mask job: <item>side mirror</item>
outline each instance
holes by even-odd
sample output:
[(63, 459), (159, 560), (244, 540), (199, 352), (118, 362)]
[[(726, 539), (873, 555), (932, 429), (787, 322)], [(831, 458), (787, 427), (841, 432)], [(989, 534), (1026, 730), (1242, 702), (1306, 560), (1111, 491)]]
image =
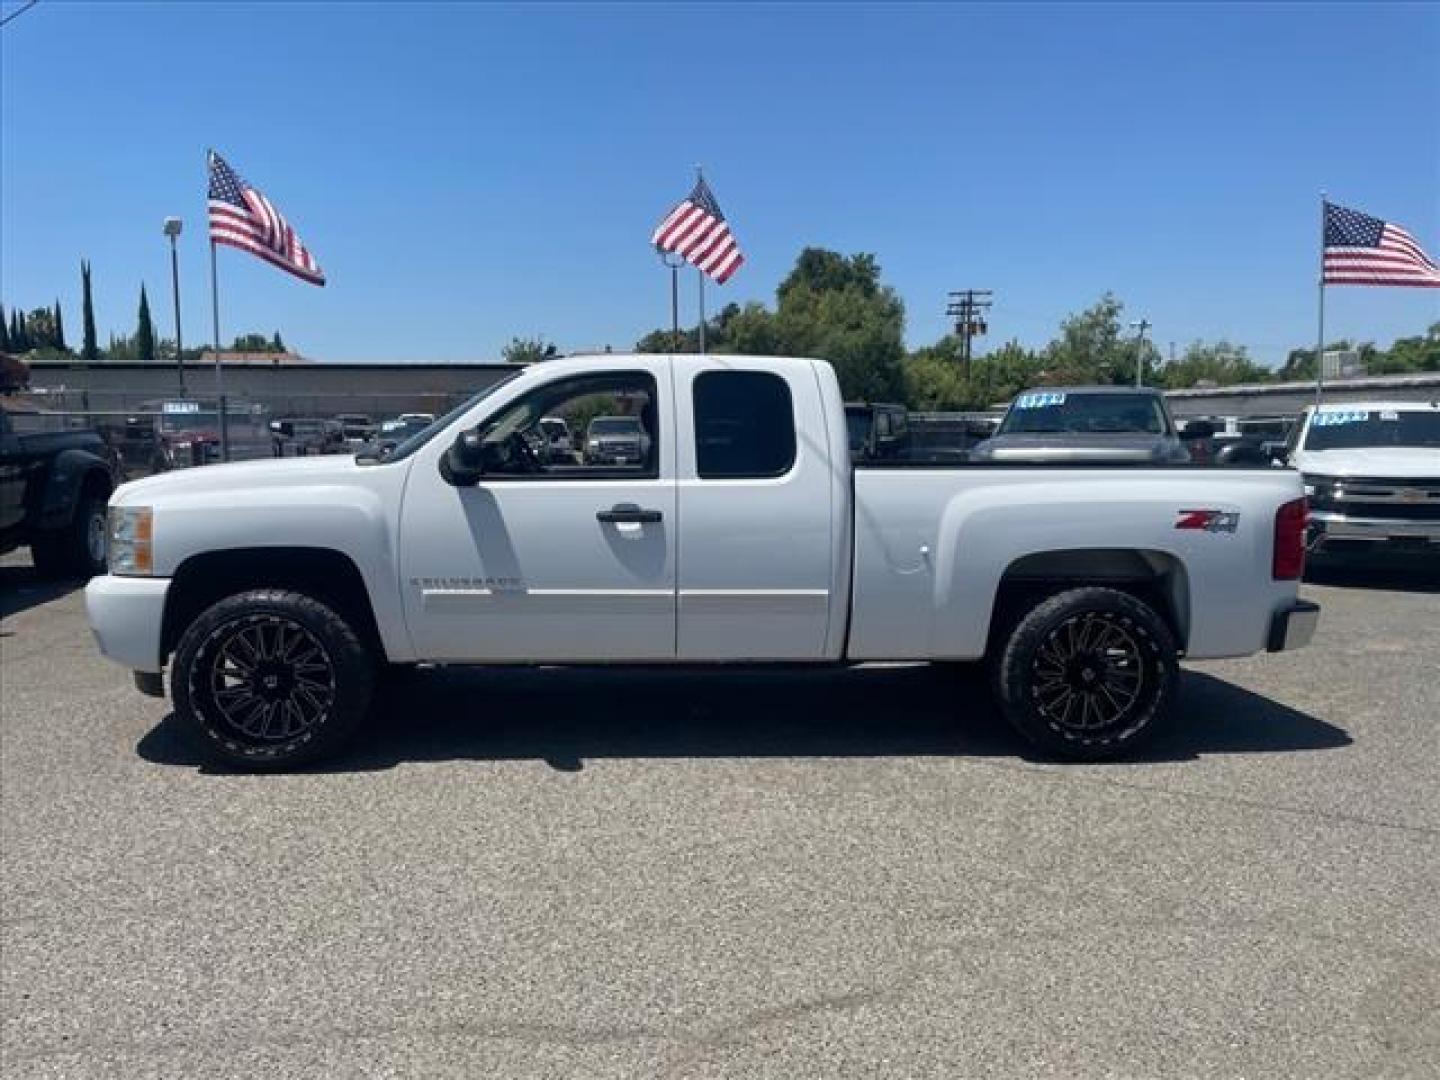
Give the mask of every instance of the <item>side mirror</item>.
[(485, 448), (481, 435), (476, 429), (461, 431), (441, 460), (440, 469), (442, 477), (449, 483), (457, 487), (475, 486), (484, 472), (485, 458)]
[(1180, 435), (1183, 440), (1209, 438), (1216, 434), (1216, 427), (1208, 421), (1196, 420), (1184, 424), (1181, 428)]

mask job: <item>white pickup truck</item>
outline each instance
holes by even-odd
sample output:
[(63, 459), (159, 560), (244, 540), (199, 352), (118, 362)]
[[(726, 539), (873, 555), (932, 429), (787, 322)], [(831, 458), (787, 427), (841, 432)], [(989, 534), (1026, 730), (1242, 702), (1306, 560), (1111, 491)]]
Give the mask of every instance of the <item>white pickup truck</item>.
[(1310, 556), (1328, 558), (1354, 554), (1412, 555), (1427, 560), (1440, 559), (1440, 402), (1351, 401), (1306, 410), (1286, 449), (1286, 462), (1301, 472), (1312, 509), (1309, 531)]
[[(1048, 753), (1081, 758), (1114, 757), (1148, 736), (1172, 708), (1179, 659), (1233, 656), (1298, 647), (1311, 638), (1319, 608), (1297, 598), (1307, 514), (1299, 474), (1285, 470), (1005, 465), (851, 468), (844, 407), (834, 371), (821, 360), (607, 355), (531, 365), (387, 452), (213, 466), (124, 484), (110, 501), (109, 574), (89, 583), (86, 607), (102, 653), (134, 671), (139, 688), (159, 695), (167, 662), (176, 713), (221, 758), (250, 768), (290, 766), (334, 751), (361, 722), (377, 680), (395, 665), (440, 664), (851, 662), (882, 660), (990, 660), (998, 700), (1017, 729)], [(534, 451), (533, 426), (558, 415), (577, 431), (596, 415), (636, 417), (649, 449), (638, 462), (553, 462)]]

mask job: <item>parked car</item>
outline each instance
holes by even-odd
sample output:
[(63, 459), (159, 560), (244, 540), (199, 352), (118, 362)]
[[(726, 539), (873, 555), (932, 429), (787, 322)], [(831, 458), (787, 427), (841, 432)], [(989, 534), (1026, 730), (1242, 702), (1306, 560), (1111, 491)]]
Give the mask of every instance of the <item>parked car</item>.
[(1383, 555), (1420, 554), (1440, 560), (1440, 403), (1363, 401), (1321, 405), (1306, 409), (1289, 447), (1276, 456), (1301, 472), (1312, 509), (1308, 536), (1313, 554), (1327, 557), (1364, 553)]
[(105, 570), (106, 503), (119, 479), (118, 458), (98, 432), (87, 430), (24, 433), (16, 428), (25, 421), (0, 408), (0, 554), (28, 545), (37, 571), (48, 577), (87, 577)]
[(536, 426), (536, 432), (539, 445), (537, 451), (545, 461), (553, 463), (574, 463), (576, 456), (572, 435), (567, 420), (559, 417), (543, 417)]
[[(384, 664), (847, 662), (987, 659), (1005, 716), (1044, 752), (1094, 760), (1132, 750), (1173, 712), (1180, 655), (1196, 660), (1294, 648), (1310, 640), (1319, 609), (1296, 596), (1304, 560), (1305, 503), (1299, 475), (1290, 470), (1092, 469), (1062, 466), (923, 468), (851, 462), (838, 378), (823, 361), (743, 357), (609, 355), (531, 365), (485, 391), (386, 458), (336, 457), (148, 478), (122, 486), (112, 498), (110, 572), (87, 587), (87, 614), (102, 654), (134, 671), (144, 692), (162, 694), (166, 666), (176, 715), (215, 756), (246, 768), (286, 767), (335, 752), (362, 720)], [(529, 423), (596, 395), (637, 402), (656, 451), (632, 471), (569, 464), (558, 483), (523, 445)]]
[(1190, 462), (1191, 454), (1183, 444), (1162, 393), (1154, 389), (1119, 387), (1055, 387), (1028, 390), (1016, 396), (994, 436), (973, 448), (969, 457), (974, 461), (1041, 463), (1094, 463), (1173, 464)]
[(435, 421), (416, 416), (416, 418), (407, 420), (400, 417), (384, 421), (379, 426), (378, 430), (359, 452), (369, 457), (385, 456), (406, 440), (429, 427)]
[(348, 448), (342, 425), (338, 420), (321, 418), (284, 418), (269, 422), (269, 426), (274, 442), (275, 456), (301, 456), (330, 454), (347, 452)]
[(598, 416), (591, 420), (587, 430), (583, 459), (587, 464), (628, 465), (640, 465), (650, 453), (651, 441), (638, 416)]
[(335, 419), (341, 426), (342, 434), (346, 442), (353, 446), (359, 446), (371, 440), (377, 431), (377, 426), (371, 417), (365, 414), (351, 413), (343, 413), (335, 415)]

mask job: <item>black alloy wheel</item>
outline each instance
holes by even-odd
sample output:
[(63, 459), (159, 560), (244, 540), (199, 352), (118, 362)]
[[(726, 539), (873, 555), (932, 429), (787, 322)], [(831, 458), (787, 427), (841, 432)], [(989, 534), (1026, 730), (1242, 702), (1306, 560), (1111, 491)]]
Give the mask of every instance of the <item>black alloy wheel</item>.
[(292, 739), (321, 724), (334, 704), (336, 685), (335, 668), (321, 641), (300, 623), (276, 614), (255, 614), (224, 625), (214, 633), (219, 642), (210, 652), (207, 694), (233, 736), (260, 746)]
[(224, 761), (252, 769), (286, 768), (316, 760), (335, 751), (354, 734), (367, 713), (373, 694), (376, 663), (371, 651), (347, 620), (327, 603), (297, 592), (277, 589), (258, 589), (224, 598), (201, 613), (184, 632), (175, 651), (171, 680), (177, 717), (199, 735), (209, 750)]
[(1178, 648), (1169, 625), (1151, 606), (1132, 594), (1109, 588), (1083, 587), (1060, 592), (1045, 599), (1020, 618), (991, 662), (996, 698), (1008, 720), (1034, 745), (1053, 755), (1082, 760), (1098, 760), (1119, 757), (1152, 736), (1172, 713), (1178, 679)]

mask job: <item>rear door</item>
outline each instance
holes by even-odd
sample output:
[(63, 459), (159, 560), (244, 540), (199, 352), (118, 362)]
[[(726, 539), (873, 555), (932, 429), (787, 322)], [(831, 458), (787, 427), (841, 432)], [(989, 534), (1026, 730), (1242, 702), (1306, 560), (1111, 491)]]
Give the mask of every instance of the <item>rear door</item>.
[(800, 362), (772, 363), (735, 358), (675, 357), (674, 373), (679, 472), (677, 657), (681, 660), (818, 660), (826, 657), (832, 601), (843, 606), (844, 596), (836, 596), (832, 490), (822, 394), (812, 365)]

